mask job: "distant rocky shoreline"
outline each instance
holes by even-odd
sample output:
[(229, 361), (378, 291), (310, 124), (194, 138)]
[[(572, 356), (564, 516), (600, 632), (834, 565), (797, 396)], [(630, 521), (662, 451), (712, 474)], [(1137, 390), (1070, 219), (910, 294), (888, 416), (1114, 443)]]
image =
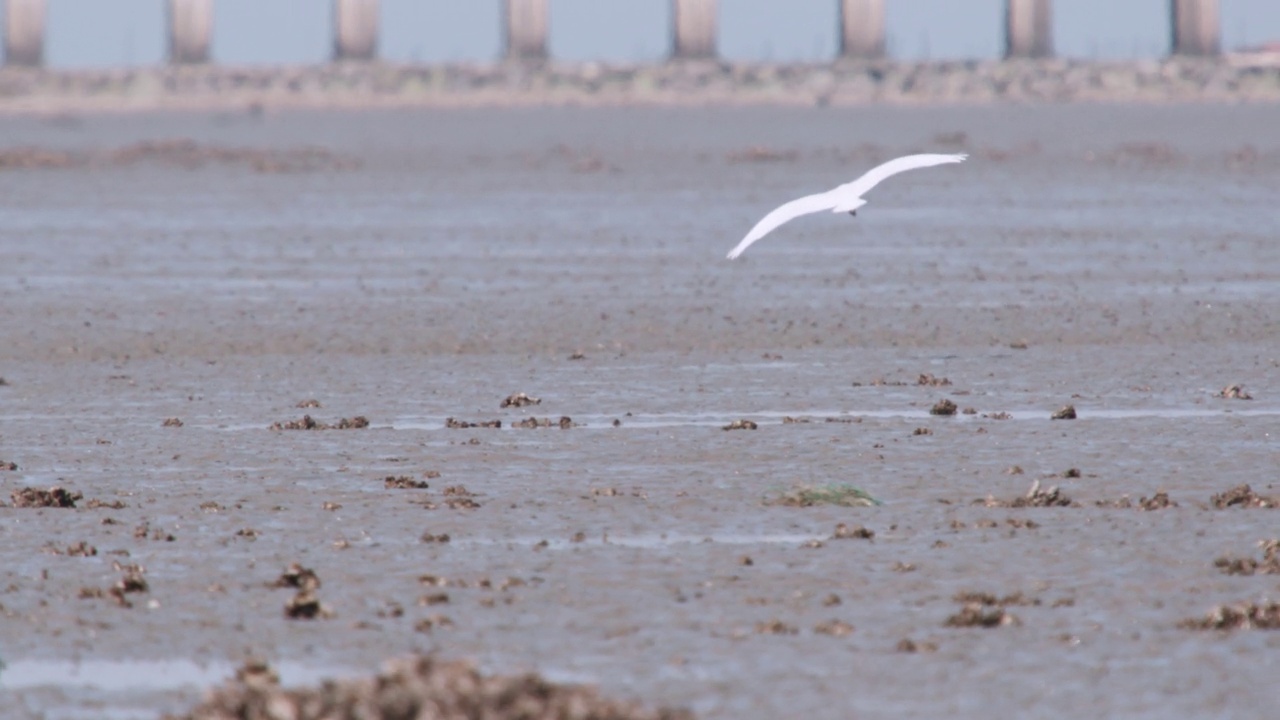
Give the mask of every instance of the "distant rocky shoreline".
[(968, 104), (998, 102), (1280, 102), (1280, 53), (1257, 53), (1210, 60), (1177, 58), (1156, 61), (1102, 62), (1053, 59), (1033, 61), (875, 62), (840, 61), (828, 64), (771, 64), (704, 61), (645, 65), (590, 63), (407, 65), (360, 63), (288, 67), (171, 66), (107, 71), (0, 68), (0, 113), (40, 113), (287, 108), (682, 105), (759, 105)]

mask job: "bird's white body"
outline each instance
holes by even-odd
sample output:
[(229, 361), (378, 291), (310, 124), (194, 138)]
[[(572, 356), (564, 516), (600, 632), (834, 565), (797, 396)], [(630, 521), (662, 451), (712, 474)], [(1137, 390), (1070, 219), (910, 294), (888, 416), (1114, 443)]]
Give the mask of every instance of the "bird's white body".
[(852, 182), (841, 185), (827, 192), (806, 196), (787, 203), (773, 210), (758, 222), (735, 248), (728, 253), (728, 259), (734, 259), (743, 253), (749, 246), (781, 225), (797, 217), (826, 210), (836, 213), (852, 213), (867, 203), (862, 196), (886, 178), (908, 170), (965, 161), (967, 154), (918, 154), (898, 158), (877, 166)]

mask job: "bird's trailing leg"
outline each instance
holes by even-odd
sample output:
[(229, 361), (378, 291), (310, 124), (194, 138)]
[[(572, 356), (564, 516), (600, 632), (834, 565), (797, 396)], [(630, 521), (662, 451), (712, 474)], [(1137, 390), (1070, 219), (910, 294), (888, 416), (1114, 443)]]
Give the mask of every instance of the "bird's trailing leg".
[(852, 210), (847, 213), (851, 216), (856, 217), (856, 210)]

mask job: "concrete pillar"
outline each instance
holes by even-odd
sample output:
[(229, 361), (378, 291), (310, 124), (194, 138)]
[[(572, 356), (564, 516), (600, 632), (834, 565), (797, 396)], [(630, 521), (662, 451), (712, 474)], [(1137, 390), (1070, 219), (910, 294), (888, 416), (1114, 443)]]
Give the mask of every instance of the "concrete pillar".
[(1178, 55), (1215, 56), (1220, 53), (1220, 31), (1219, 0), (1171, 0), (1172, 52)]
[(379, 0), (334, 0), (334, 60), (374, 60), (377, 54), (379, 23)]
[(884, 0), (840, 0), (840, 47), (839, 54), (844, 57), (867, 59), (873, 59), (883, 57), (885, 53), (885, 7)]
[(680, 59), (703, 58), (712, 58), (717, 56), (717, 0), (673, 0), (673, 56)]
[(211, 37), (213, 21), (213, 0), (168, 0), (169, 42), (169, 61), (175, 64), (195, 64), (208, 62), (210, 58)]
[(545, 59), (548, 55), (548, 0), (506, 0), (506, 54), (509, 59)]
[(1053, 56), (1052, 0), (1006, 0), (1006, 58), (1040, 58)]
[(38, 67), (43, 64), (43, 51), (45, 20), (45, 0), (5, 0), (4, 62), (9, 65)]

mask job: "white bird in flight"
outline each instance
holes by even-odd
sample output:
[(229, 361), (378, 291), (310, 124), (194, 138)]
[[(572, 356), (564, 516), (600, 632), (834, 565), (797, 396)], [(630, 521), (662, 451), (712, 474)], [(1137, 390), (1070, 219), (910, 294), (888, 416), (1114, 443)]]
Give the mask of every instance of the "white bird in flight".
[(787, 203), (770, 212), (755, 225), (739, 244), (728, 253), (727, 258), (732, 260), (738, 257), (751, 245), (781, 225), (797, 217), (826, 210), (836, 213), (847, 213), (856, 217), (856, 210), (867, 203), (862, 196), (886, 178), (908, 170), (964, 161), (968, 154), (916, 154), (898, 158), (879, 165), (852, 182), (841, 185), (829, 191), (800, 198)]

